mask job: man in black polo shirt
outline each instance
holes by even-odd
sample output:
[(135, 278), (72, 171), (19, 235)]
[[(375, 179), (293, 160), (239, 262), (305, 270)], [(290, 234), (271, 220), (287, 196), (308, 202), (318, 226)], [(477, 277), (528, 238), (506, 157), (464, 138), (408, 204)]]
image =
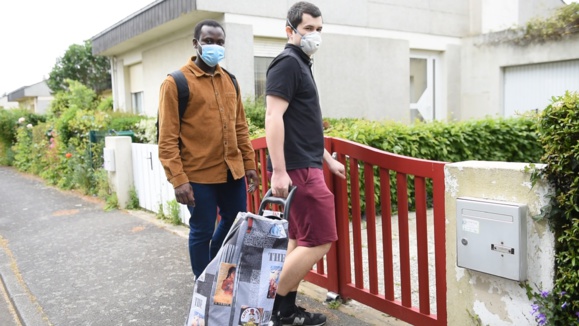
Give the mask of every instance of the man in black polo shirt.
[(311, 69), (311, 57), (321, 44), (322, 17), (319, 8), (309, 2), (298, 2), (289, 9), (285, 29), (288, 38), (288, 42), (283, 52), (274, 59), (267, 71), (266, 92), (266, 137), (271, 163), (270, 170), (271, 186), (274, 196), (287, 197), (289, 185), (297, 186), (289, 216), (289, 240), (288, 251), (279, 282), (270, 325), (312, 325), (317, 326), (326, 324), (326, 318), (323, 314), (307, 312), (296, 305), (296, 295), (299, 284), (314, 264), (326, 254), (337, 237), (335, 218), (334, 197), (325, 184), (322, 167), (325, 160), (330, 171), (345, 179), (344, 166), (333, 158), (324, 148), (323, 122), (317, 89)]

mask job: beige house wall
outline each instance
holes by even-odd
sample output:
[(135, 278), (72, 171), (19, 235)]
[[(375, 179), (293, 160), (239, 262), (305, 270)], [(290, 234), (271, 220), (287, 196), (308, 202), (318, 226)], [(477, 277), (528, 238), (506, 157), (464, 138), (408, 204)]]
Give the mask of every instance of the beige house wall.
[(39, 96), (35, 101), (34, 108), (34, 112), (38, 114), (45, 114), (48, 112), (50, 105), (53, 100), (53, 96)]
[[(509, 0), (499, 4), (490, 0), (444, 0), (440, 1), (402, 0), (364, 0), (360, 1), (338, 0), (321, 0), (316, 3), (322, 11), (324, 20), (323, 40), (322, 47), (315, 56), (314, 73), (320, 94), (324, 117), (352, 117), (410, 122), (409, 69), (409, 56), (416, 52), (430, 53), (436, 58), (435, 107), (435, 118), (441, 120), (464, 120), (503, 115), (503, 68), (514, 65), (551, 62), (579, 58), (575, 49), (579, 47), (579, 38), (524, 47), (508, 45), (488, 45), (483, 41), (488, 35), (474, 36), (494, 28), (502, 28), (511, 21), (523, 25), (531, 16), (545, 16), (564, 5), (560, 0)], [(254, 39), (267, 39), (283, 43), (287, 40), (284, 29), (287, 10), (295, 1), (256, 0), (250, 3), (210, 0), (197, 0), (194, 10), (106, 49), (99, 54), (111, 57), (113, 72), (113, 94), (115, 110), (132, 110), (128, 74), (129, 65), (139, 63), (143, 66), (144, 89), (144, 113), (154, 117), (157, 111), (159, 86), (167, 74), (182, 66), (194, 52), (191, 43), (194, 25), (204, 18), (212, 18), (221, 22), (227, 31), (226, 57), (222, 64), (237, 76), (244, 98), (252, 98), (255, 93), (254, 58)]]
[[(356, 27), (363, 27), (405, 32), (459, 37), (468, 33), (469, 9), (469, 1), (453, 0), (440, 0), (434, 1), (412, 0), (319, 0), (314, 3), (322, 10), (325, 24), (333, 24)], [(220, 1), (210, 0), (196, 0), (197, 10), (230, 13), (261, 17), (268, 17), (285, 20), (288, 10), (296, 1), (282, 1), (260, 0), (252, 1), (250, 6), (243, 2)]]
[[(443, 60), (447, 60), (447, 49), (449, 57), (456, 58), (459, 40), (455, 38), (416, 34), (408, 34), (365, 29), (350, 29), (346, 27), (329, 25), (324, 31), (323, 44), (314, 59), (314, 72), (321, 98), (323, 114), (327, 117), (361, 117), (378, 120), (385, 119), (409, 123), (409, 54), (411, 49), (427, 49), (443, 54)], [(115, 108), (124, 111), (132, 111), (129, 78), (129, 66), (136, 64), (143, 64), (144, 112), (150, 116), (156, 116), (158, 106), (159, 88), (166, 74), (182, 67), (195, 52), (192, 45), (193, 31), (196, 21), (192, 21), (188, 26), (175, 31), (165, 38), (157, 38), (130, 51), (116, 55), (112, 61), (113, 69), (113, 95)], [(222, 65), (236, 75), (244, 98), (252, 98), (254, 93), (254, 37), (267, 37), (286, 43), (283, 19), (241, 16), (232, 14), (225, 14), (214, 18), (224, 25), (226, 32), (226, 55)], [(448, 98), (450, 94), (456, 94), (459, 86), (453, 78), (442, 78), (449, 82), (440, 86), (444, 99), (454, 104), (456, 99)], [(450, 62), (445, 64), (454, 70)]]
[(579, 40), (578, 36), (555, 42), (549, 42), (542, 44), (533, 44), (525, 46), (521, 46), (505, 43), (494, 45), (487, 43), (484, 36), (464, 38), (461, 55), (461, 116), (462, 120), (483, 118), (487, 116), (502, 116), (504, 111), (503, 104), (503, 84), (504, 68), (510, 66), (551, 62), (578, 59)]
[[(320, 49), (316, 55), (314, 68), (324, 116), (360, 118), (365, 118), (374, 120), (387, 119), (404, 122), (409, 122), (409, 47), (407, 41), (401, 40), (351, 36), (331, 35), (325, 34), (324, 41), (328, 46)], [(356, 44), (356, 46), (349, 46), (341, 47), (340, 44)]]
[[(446, 193), (445, 197), (447, 225), (446, 231), (447, 277), (447, 289), (448, 325), (491, 325), (496, 326), (535, 325), (534, 318), (531, 314), (531, 302), (527, 297), (525, 289), (519, 286), (519, 282), (463, 268), (457, 267), (456, 200), (460, 197), (473, 197), (482, 199), (523, 204), (528, 205), (528, 214), (526, 218), (527, 234), (527, 277), (529, 284), (540, 286), (544, 290), (551, 290), (553, 286), (554, 268), (554, 237), (548, 226), (546, 221), (535, 221), (532, 217), (539, 214), (541, 208), (548, 203), (545, 195), (551, 190), (544, 181), (540, 181), (532, 188), (529, 174), (525, 169), (529, 164), (517, 163), (471, 161), (448, 164), (445, 168), (445, 177)], [(481, 318), (478, 323), (475, 318)]]

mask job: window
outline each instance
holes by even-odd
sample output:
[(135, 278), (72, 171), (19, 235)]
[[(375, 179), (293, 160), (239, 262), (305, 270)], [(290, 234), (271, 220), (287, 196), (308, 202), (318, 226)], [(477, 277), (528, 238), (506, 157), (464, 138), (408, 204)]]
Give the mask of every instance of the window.
[(266, 81), (266, 75), (267, 69), (275, 57), (284, 49), (287, 39), (267, 38), (254, 38), (254, 79), (255, 99), (257, 100), (264, 99), (265, 95)]
[(131, 112), (139, 114), (144, 114), (144, 103), (143, 99), (144, 95), (143, 72), (143, 67), (141, 63), (139, 63), (130, 66), (128, 70), (129, 74), (129, 89), (131, 96)]
[(266, 76), (267, 69), (270, 64), (274, 58), (272, 57), (254, 57), (254, 64), (255, 70), (254, 74), (255, 84), (255, 99), (257, 100), (265, 98)]
[(143, 91), (139, 92), (131, 93), (131, 101), (132, 107), (134, 112), (138, 114), (142, 114), (144, 113), (143, 106)]

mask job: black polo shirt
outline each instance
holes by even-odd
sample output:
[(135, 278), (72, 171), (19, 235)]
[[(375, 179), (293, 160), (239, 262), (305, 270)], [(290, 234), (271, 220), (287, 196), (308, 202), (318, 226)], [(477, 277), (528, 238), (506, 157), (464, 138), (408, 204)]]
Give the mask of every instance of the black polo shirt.
[[(313, 167), (322, 169), (322, 164), (324, 149), (324, 141), (322, 117), (318, 93), (311, 69), (311, 60), (300, 48), (292, 44), (286, 44), (285, 48), (272, 62), (268, 68), (266, 76), (266, 95), (274, 95), (284, 99), (290, 104), (283, 117), (285, 133), (284, 152), (286, 164), (286, 170), (290, 170)], [(271, 171), (271, 165), (268, 159), (268, 167)]]

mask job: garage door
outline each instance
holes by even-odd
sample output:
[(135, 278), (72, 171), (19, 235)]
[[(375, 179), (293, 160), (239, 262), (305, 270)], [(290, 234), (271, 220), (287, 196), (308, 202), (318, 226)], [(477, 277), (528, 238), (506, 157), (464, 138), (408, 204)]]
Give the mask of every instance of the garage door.
[(507, 117), (516, 115), (520, 113), (532, 110), (541, 110), (551, 103), (550, 99), (553, 96), (563, 95), (566, 90), (575, 91), (579, 91), (579, 60), (572, 60), (570, 61), (564, 61), (538, 64), (506, 67), (504, 70), (504, 115)]

